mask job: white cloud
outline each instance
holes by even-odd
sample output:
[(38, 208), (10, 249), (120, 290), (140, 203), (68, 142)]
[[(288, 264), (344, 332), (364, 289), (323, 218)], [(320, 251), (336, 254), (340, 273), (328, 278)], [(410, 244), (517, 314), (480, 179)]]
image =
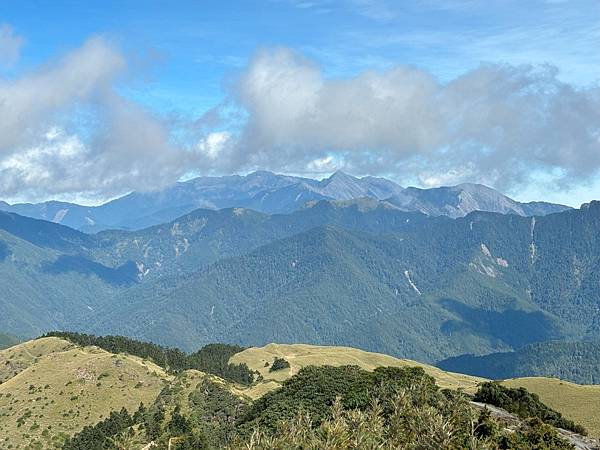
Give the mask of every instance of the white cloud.
[(22, 196), (26, 193), (33, 199), (69, 193), (76, 193), (107, 197), (133, 190), (148, 190), (157, 189), (176, 181), (193, 166), (197, 168), (202, 159), (197, 154), (173, 143), (171, 128), (164, 120), (120, 95), (117, 88), (128, 68), (126, 60), (121, 53), (102, 38), (96, 36), (63, 57), (15, 80), (0, 80), (0, 193), (3, 197)]
[(453, 168), (443, 172), (434, 172), (424, 171), (418, 174), (418, 181), (425, 187), (432, 187), (453, 185), (458, 184), (473, 177), (474, 171), (471, 163), (461, 168)]
[(400, 179), (421, 174), (423, 183), (434, 184), (435, 180), (481, 181), (506, 189), (526, 183), (533, 170), (560, 173), (559, 180), (564, 183), (596, 175), (600, 166), (600, 91), (598, 87), (578, 88), (560, 81), (556, 69), (550, 66), (486, 64), (446, 83), (440, 83), (426, 71), (400, 65), (384, 71), (368, 71), (351, 78), (327, 79), (315, 63), (288, 49), (279, 48), (259, 52), (240, 76), (231, 94), (232, 101), (246, 117), (223, 157), (214, 162), (224, 170), (250, 169), (256, 167), (293, 172), (305, 170), (307, 165), (331, 156), (342, 162), (345, 168), (356, 173), (394, 174)]
[(203, 154), (209, 158), (210, 160), (214, 160), (219, 157), (220, 154), (228, 143), (231, 137), (231, 134), (227, 132), (211, 132), (205, 137), (201, 139), (197, 146), (198, 150)]
[[(265, 169), (291, 173), (326, 173), (340, 168), (356, 174), (390, 175), (402, 182), (412, 179), (428, 186), (477, 181), (510, 190), (528, 183), (533, 173), (548, 173), (550, 181), (567, 187), (595, 177), (600, 167), (600, 89), (596, 87), (575, 87), (559, 80), (556, 69), (550, 66), (483, 65), (443, 84), (426, 71), (400, 64), (387, 70), (363, 72), (348, 78), (327, 78), (316, 63), (286, 48), (259, 51), (231, 85), (227, 101), (194, 124), (169, 122), (119, 94), (119, 88), (129, 69), (123, 54), (103, 38), (95, 37), (69, 53), (17, 79), (0, 79), (0, 197), (27, 197), (33, 200), (70, 194), (106, 198), (132, 190), (158, 189), (190, 173), (218, 173)], [(197, 131), (207, 132), (198, 140)]]
[(24, 39), (14, 33), (12, 27), (7, 24), (0, 24), (0, 68), (13, 66), (19, 60), (21, 49), (24, 43)]
[(333, 156), (329, 155), (321, 158), (318, 158), (308, 163), (306, 168), (308, 172), (318, 174), (335, 172), (338, 168), (338, 164), (339, 164)]
[(0, 152), (11, 152), (29, 143), (35, 143), (41, 132), (49, 129), (62, 113), (84, 103), (101, 102), (111, 90), (115, 77), (125, 69), (126, 63), (120, 54), (109, 47), (105, 41), (99, 38), (95, 38), (88, 41), (80, 48), (73, 51), (57, 62), (16, 80), (0, 80)]

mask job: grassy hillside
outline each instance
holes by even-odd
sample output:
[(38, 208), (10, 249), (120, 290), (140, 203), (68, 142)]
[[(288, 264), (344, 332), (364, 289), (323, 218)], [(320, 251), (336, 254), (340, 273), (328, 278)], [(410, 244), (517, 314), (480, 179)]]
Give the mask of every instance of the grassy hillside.
[[(477, 385), (486, 379), (447, 372), (425, 364), (347, 347), (331, 347), (296, 344), (270, 344), (260, 348), (248, 348), (234, 355), (229, 362), (233, 364), (245, 364), (262, 375), (263, 379), (249, 387), (225, 381), (218, 377), (194, 370), (187, 370), (171, 375), (151, 361), (125, 354), (116, 355), (96, 347), (82, 347), (55, 337), (46, 337), (20, 344), (0, 352), (0, 449), (58, 448), (65, 438), (108, 417), (111, 411), (118, 411), (124, 407), (133, 415), (142, 401), (147, 407), (164, 411), (164, 420), (168, 422), (177, 410), (201, 426), (205, 433), (222, 437), (232, 432), (233, 417), (241, 413), (250, 400), (256, 400), (275, 390), (307, 366), (340, 366), (353, 365), (370, 372), (379, 367), (420, 367), (442, 388), (461, 389), (469, 393), (475, 392)], [(600, 437), (600, 386), (582, 386), (545, 378), (531, 378), (505, 381), (508, 387), (522, 386), (539, 395), (542, 401), (560, 412), (566, 417), (584, 425), (593, 436)], [(275, 358), (282, 358), (289, 363), (289, 368), (269, 371)], [(207, 410), (220, 415), (219, 421), (206, 423)], [(136, 431), (133, 442), (144, 443), (145, 433)], [(222, 401), (227, 401), (227, 414), (223, 415)]]
[[(261, 348), (253, 347), (236, 354), (229, 361), (235, 364), (246, 363), (251, 370), (256, 370), (263, 376), (265, 385), (260, 384), (243, 393), (255, 398), (262, 395), (268, 390), (275, 388), (283, 381), (298, 373), (301, 368), (313, 365), (318, 366), (329, 365), (334, 366), (355, 365), (365, 370), (371, 371), (378, 367), (422, 367), (427, 374), (435, 378), (437, 384), (442, 388), (459, 389), (472, 393), (477, 389), (477, 384), (485, 379), (470, 376), (445, 372), (435, 367), (409, 360), (395, 358), (384, 354), (368, 352), (350, 347), (322, 346), (299, 344), (269, 344)], [(276, 358), (283, 358), (291, 364), (289, 368), (270, 372), (270, 366)]]
[(589, 431), (591, 436), (600, 438), (600, 385), (580, 385), (557, 379), (540, 377), (528, 377), (526, 378), (519, 378), (503, 381), (502, 384), (509, 387), (523, 387), (529, 391), (537, 394), (544, 403), (562, 413), (565, 417), (583, 425)]
[(0, 387), (0, 449), (24, 448), (57, 448), (66, 437), (106, 417), (110, 412), (124, 407), (134, 412), (141, 402), (151, 404), (170, 379), (163, 369), (148, 361), (125, 355), (115, 355), (94, 347), (81, 348), (57, 338), (43, 338), (18, 345), (0, 352), (0, 366), (4, 371), (7, 366), (12, 366), (12, 374), (2, 373), (4, 379)]
[[(475, 392), (478, 384), (487, 379), (472, 376), (448, 372), (432, 366), (409, 360), (394, 358), (388, 355), (368, 352), (349, 347), (317, 346), (301, 344), (269, 344), (261, 348), (251, 347), (233, 356), (230, 361), (237, 364), (246, 363), (250, 369), (259, 371), (264, 378), (264, 382), (241, 392), (253, 398), (257, 398), (280, 386), (281, 382), (296, 374), (303, 367), (314, 365), (318, 366), (327, 365), (339, 366), (346, 365), (356, 365), (366, 370), (373, 370), (377, 367), (422, 367), (428, 375), (432, 376), (441, 388), (461, 389), (468, 393)], [(533, 377), (529, 378), (520, 378), (503, 382), (507, 387), (523, 387), (539, 395), (542, 401), (568, 418), (582, 424), (595, 437), (600, 437), (600, 385), (585, 386), (545, 377)], [(276, 357), (281, 357), (290, 363), (290, 368), (271, 372), (266, 364), (271, 364)]]
[(4, 382), (8, 380), (39, 361), (41, 357), (46, 357), (55, 353), (60, 353), (74, 348), (74, 345), (69, 342), (58, 339), (40, 339), (32, 341), (28, 341), (8, 348), (0, 353), (0, 382)]

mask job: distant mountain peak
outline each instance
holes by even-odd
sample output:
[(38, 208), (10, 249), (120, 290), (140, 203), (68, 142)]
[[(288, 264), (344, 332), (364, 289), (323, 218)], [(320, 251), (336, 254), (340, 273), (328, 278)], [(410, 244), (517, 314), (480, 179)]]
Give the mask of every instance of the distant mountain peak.
[(95, 232), (108, 229), (140, 229), (174, 220), (197, 209), (219, 209), (241, 207), (269, 214), (287, 214), (302, 208), (307, 202), (323, 200), (344, 201), (369, 198), (379, 201), (385, 200), (404, 211), (419, 212), (429, 215), (438, 216), (461, 217), (476, 210), (525, 215), (543, 215), (569, 209), (565, 206), (541, 202), (520, 203), (485, 185), (471, 183), (427, 189), (413, 187), (405, 188), (386, 178), (367, 176), (359, 178), (340, 170), (321, 180), (288, 175), (283, 175), (264, 170), (260, 170), (243, 175), (215, 176), (199, 177), (176, 184), (158, 192), (140, 193), (134, 192), (99, 206), (85, 206), (55, 201), (33, 204), (8, 204), (0, 201), (0, 209), (43, 220), (52, 220), (85, 232)]
[(348, 182), (352, 183), (360, 181), (359, 179), (340, 170), (338, 170), (328, 177), (322, 180), (321, 183), (325, 185), (335, 182), (337, 183), (340, 182), (348, 183)]
[(257, 170), (246, 175), (246, 177), (261, 176), (276, 176), (278, 175), (270, 171), (264, 170)]
[(344, 200), (369, 196), (370, 190), (366, 183), (357, 178), (340, 171), (336, 171), (328, 178), (324, 179), (319, 183), (320, 193), (333, 199)]

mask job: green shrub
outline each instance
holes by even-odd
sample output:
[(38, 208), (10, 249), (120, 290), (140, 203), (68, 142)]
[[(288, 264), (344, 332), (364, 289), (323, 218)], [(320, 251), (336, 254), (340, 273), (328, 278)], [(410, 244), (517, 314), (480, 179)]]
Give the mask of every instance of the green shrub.
[(290, 367), (290, 365), (288, 361), (283, 358), (279, 357), (276, 357), (273, 362), (268, 372), (272, 372), (285, 369)]
[(565, 418), (557, 411), (550, 408), (540, 401), (539, 397), (523, 388), (508, 388), (496, 382), (485, 382), (480, 385), (474, 397), (474, 401), (490, 404), (499, 407), (524, 419), (535, 418), (554, 427), (566, 429), (584, 435), (588, 434), (583, 426), (576, 424), (571, 420)]

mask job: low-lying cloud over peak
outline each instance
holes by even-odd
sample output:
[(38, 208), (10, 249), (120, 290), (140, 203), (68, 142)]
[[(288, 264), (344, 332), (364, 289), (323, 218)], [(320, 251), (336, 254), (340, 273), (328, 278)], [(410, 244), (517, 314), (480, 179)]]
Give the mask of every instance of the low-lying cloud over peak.
[(441, 82), (425, 70), (400, 64), (383, 71), (368, 71), (344, 78), (328, 78), (316, 63), (287, 47), (259, 50), (234, 80), (227, 85), (226, 100), (199, 120), (165, 117), (138, 104), (122, 94), (124, 82), (132, 73), (124, 54), (103, 37), (94, 37), (69, 53), (18, 78), (0, 79), (0, 197), (33, 200), (67, 195), (104, 199), (133, 190), (151, 190), (160, 188), (190, 174), (227, 173), (262, 169), (301, 174), (327, 174), (339, 168), (355, 174), (385, 175), (405, 184), (418, 183), (427, 187), (464, 182), (481, 182), (511, 193), (535, 180), (572, 187), (598, 176), (600, 165), (600, 90), (598, 86), (580, 87), (561, 82), (557, 69), (551, 66), (484, 64), (448, 82)]
[(447, 83), (440, 83), (431, 74), (414, 67), (398, 65), (384, 71), (368, 71), (351, 78), (327, 79), (316, 64), (290, 49), (279, 48), (258, 51), (229, 92), (233, 103), (245, 116), (221, 161), (223, 170), (236, 170), (249, 167), (268, 167), (275, 170), (303, 172), (319, 166), (322, 161), (334, 162), (355, 173), (394, 174), (400, 179), (417, 177), (425, 184), (479, 181), (507, 190), (541, 176), (567, 184), (596, 175), (600, 166), (600, 90), (596, 87), (574, 87), (559, 80), (557, 69), (551, 66), (514, 66), (503, 64), (484, 64)]

